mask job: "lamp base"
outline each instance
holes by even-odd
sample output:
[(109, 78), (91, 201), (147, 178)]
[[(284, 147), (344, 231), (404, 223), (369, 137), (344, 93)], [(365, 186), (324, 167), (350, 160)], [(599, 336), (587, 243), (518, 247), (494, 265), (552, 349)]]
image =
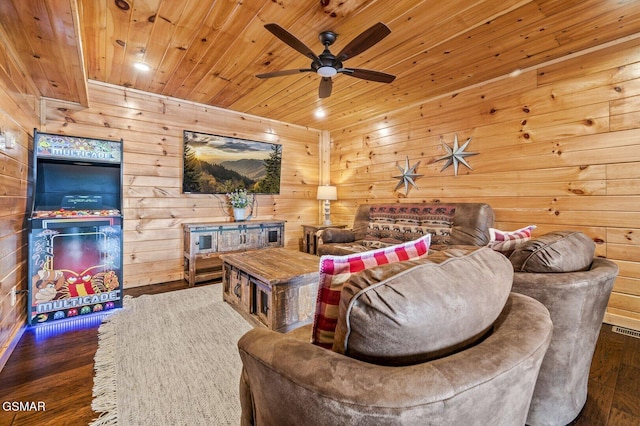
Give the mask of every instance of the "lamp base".
[(330, 217), (330, 201), (325, 199), (324, 204), (324, 221), (323, 225), (326, 226), (330, 226), (332, 223)]

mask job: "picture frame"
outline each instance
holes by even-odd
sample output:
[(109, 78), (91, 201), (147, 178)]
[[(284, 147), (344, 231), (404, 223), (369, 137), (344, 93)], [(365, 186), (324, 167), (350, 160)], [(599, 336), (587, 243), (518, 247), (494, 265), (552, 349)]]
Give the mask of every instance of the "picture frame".
[(279, 194), (282, 162), (282, 145), (280, 144), (219, 135), (187, 130), (183, 131), (183, 175), (182, 192), (190, 194), (225, 194), (240, 189), (246, 189), (249, 193), (260, 194)]

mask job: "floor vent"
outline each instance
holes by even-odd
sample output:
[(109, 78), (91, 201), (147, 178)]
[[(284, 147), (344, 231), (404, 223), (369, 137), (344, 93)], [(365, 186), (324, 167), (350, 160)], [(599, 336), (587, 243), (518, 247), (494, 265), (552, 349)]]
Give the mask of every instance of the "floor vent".
[(613, 326), (611, 331), (621, 334), (637, 338), (640, 338), (640, 331), (638, 331), (622, 327), (617, 326)]

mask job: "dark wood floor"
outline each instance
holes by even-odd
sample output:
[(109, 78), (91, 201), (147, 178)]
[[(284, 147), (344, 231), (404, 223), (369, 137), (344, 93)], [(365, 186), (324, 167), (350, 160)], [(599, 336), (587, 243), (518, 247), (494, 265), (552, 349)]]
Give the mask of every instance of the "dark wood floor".
[[(0, 374), (0, 421), (1, 426), (31, 425), (85, 425), (97, 417), (91, 408), (93, 377), (93, 358), (97, 349), (97, 331), (99, 323), (87, 325), (83, 328), (62, 332), (54, 336), (41, 336), (36, 327), (27, 330)], [(602, 328), (591, 369), (588, 401), (582, 413), (572, 424), (583, 426), (636, 426), (640, 425), (640, 339), (611, 332), (611, 326), (605, 324)], [(185, 284), (181, 281), (127, 290), (126, 294), (136, 297), (141, 294), (165, 292), (185, 288)], [(47, 411), (8, 411), (7, 402), (32, 402), (37, 409), (39, 403), (43, 403)]]
[[(7, 402), (35, 402), (35, 407), (40, 401), (45, 403), (46, 411), (7, 411), (0, 405), (0, 426), (10, 426), (25, 425), (32, 426), (86, 425), (99, 416), (91, 408), (93, 379), (93, 359), (98, 346), (97, 333), (99, 322), (53, 336), (41, 336), (38, 327), (27, 329), (0, 374), (0, 404)], [(125, 290), (125, 294), (136, 297), (142, 294), (153, 294), (187, 288), (185, 281), (177, 281), (160, 285), (146, 286)]]
[(591, 366), (587, 402), (581, 414), (572, 424), (583, 426), (607, 425), (612, 426), (640, 426), (640, 339), (612, 332), (610, 325), (604, 324), (601, 330)]

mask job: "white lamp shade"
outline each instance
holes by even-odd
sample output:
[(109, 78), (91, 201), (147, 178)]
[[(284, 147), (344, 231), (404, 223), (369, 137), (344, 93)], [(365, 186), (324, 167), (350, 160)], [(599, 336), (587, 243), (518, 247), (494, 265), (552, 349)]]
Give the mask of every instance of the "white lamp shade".
[(323, 186), (318, 186), (317, 197), (318, 200), (337, 200), (337, 188), (334, 186), (325, 185)]

